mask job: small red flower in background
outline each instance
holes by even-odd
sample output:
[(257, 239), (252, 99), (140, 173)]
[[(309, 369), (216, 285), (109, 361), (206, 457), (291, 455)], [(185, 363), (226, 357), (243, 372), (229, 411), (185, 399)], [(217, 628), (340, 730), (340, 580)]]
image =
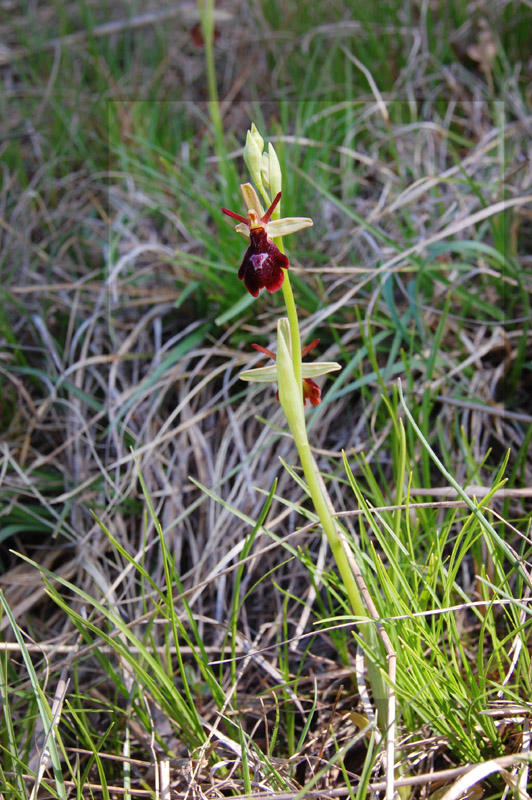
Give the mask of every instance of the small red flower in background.
[[(205, 43), (201, 21), (197, 19), (198, 15), (202, 16), (199, 8), (194, 8), (195, 3), (190, 6), (187, 4), (183, 4), (182, 12), (185, 19), (196, 20), (189, 30), (189, 34), (195, 47), (204, 47)], [(215, 0), (212, 11), (215, 23), (220, 22), (224, 22), (233, 17), (232, 13), (222, 10), (218, 7), (222, 4), (220, 0)], [(221, 34), (216, 23), (211, 34), (214, 42), (220, 38)]]
[[(303, 393), (304, 405), (308, 399), (312, 406), (316, 406), (321, 403), (321, 391), (318, 385), (310, 378), (303, 378)], [(257, 344), (250, 345), (256, 350), (268, 356), (276, 362), (276, 355), (271, 351)], [(316, 339), (308, 345), (302, 349), (301, 354), (303, 358), (305, 356), (316, 347), (320, 340)], [(276, 395), (276, 399), (279, 399), (277, 391)]]
[(284, 270), (289, 269), (289, 260), (279, 249), (269, 236), (280, 237), (312, 225), (312, 220), (305, 218), (270, 219), (281, 199), (281, 192), (278, 193), (267, 211), (263, 213), (257, 194), (251, 184), (242, 184), (241, 189), (248, 210), (247, 218), (225, 208), (221, 209), (223, 213), (239, 221), (239, 225), (235, 226), (236, 231), (243, 234), (251, 240), (238, 271), (238, 278), (244, 281), (246, 288), (253, 297), (257, 297), (261, 288), (265, 288), (270, 293), (278, 291), (282, 286), (284, 279)]
[[(197, 47), (204, 47), (204, 40), (200, 22), (197, 22), (189, 31), (193, 44)], [(220, 38), (220, 32), (216, 26), (213, 33), (213, 40), (216, 41)]]

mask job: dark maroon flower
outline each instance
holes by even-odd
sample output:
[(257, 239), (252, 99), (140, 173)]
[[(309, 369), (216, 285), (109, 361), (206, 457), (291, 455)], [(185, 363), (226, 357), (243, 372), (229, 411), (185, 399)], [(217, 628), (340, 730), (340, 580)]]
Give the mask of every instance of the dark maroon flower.
[(281, 198), (280, 191), (264, 215), (259, 218), (255, 209), (251, 209), (248, 213), (248, 218), (222, 207), (222, 212), (246, 225), (249, 230), (250, 244), (245, 253), (238, 274), (238, 278), (244, 281), (246, 288), (253, 297), (257, 297), (261, 288), (266, 288), (267, 292), (274, 293), (281, 288), (284, 278), (283, 269), (289, 269), (289, 260), (270, 239), (267, 234), (267, 225), (274, 210)]
[(234, 230), (250, 238), (250, 242), (238, 272), (238, 278), (244, 281), (246, 288), (253, 297), (257, 297), (261, 288), (265, 288), (270, 293), (278, 291), (282, 286), (284, 279), (284, 270), (289, 269), (289, 260), (279, 249), (269, 236), (270, 232), (274, 236), (283, 236), (313, 224), (311, 219), (303, 218), (270, 219), (281, 198), (281, 192), (278, 193), (267, 211), (263, 214), (256, 192), (250, 184), (243, 184), (241, 188), (244, 200), (248, 208), (247, 218), (225, 208), (221, 209), (223, 213), (239, 221)]
[(264, 228), (251, 228), (250, 233), (250, 244), (245, 253), (238, 274), (238, 278), (244, 281), (246, 288), (252, 296), (257, 297), (260, 289), (265, 288), (268, 292), (273, 293), (279, 290), (283, 284), (284, 276), (283, 269), (289, 269), (289, 260), (268, 237)]
[[(189, 33), (193, 42), (196, 47), (204, 47), (204, 41), (203, 34), (200, 21), (198, 22), (190, 28)], [(217, 41), (220, 37), (220, 32), (216, 26), (213, 33), (213, 41)]]

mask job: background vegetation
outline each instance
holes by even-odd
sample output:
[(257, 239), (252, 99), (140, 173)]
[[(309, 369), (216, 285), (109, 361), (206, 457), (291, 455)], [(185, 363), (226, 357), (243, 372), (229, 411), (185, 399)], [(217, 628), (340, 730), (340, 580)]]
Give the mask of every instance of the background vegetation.
[[(319, 359), (340, 361), (343, 371), (323, 383), (323, 404), (309, 412), (310, 440), (332, 500), (397, 653), (398, 785), (403, 797), (437, 796), (461, 779), (474, 784), (475, 797), (527, 791), (530, 711), (530, 528), (532, 485), (531, 186), (530, 2), (327, 2), (275, 0), (216, 5), (213, 63), (219, 107), (208, 84), (209, 56), (195, 4), (155, 0), (142, 4), (84, 0), (80, 3), (4, 2), (0, 8), (1, 156), (0, 229), (0, 587), (1, 792), (6, 798), (88, 796), (363, 796), (383, 789), (384, 755), (364, 677), (364, 658), (387, 668), (382, 654), (357, 650), (357, 631), (298, 471), (295, 453), (272, 389), (240, 383), (239, 371), (260, 361), (250, 343), (273, 347), (279, 296), (249, 297), (236, 277), (244, 246), (219, 207), (241, 210), (238, 186), (246, 177), (240, 152), (251, 120), (274, 142), (284, 168), (283, 215), (312, 216), (315, 226), (286, 240), (305, 341), (320, 337)], [(472, 773), (469, 765), (494, 760), (491, 775)]]

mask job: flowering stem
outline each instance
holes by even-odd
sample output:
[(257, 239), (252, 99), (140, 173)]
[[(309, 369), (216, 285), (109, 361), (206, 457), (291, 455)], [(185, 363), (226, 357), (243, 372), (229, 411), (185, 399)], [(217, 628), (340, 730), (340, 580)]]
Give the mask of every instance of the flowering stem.
[[(286, 307), (290, 333), (291, 355), (295, 384), (300, 400), (299, 407), (290, 413), (283, 407), (293, 436), (313, 503), (327, 537), (332, 552), (339, 570), (355, 615), (364, 617), (368, 616), (352, 571), (343, 548), (335, 522), (331, 515), (324, 493), (317, 476), (315, 463), (310, 448), (305, 422), (302, 382), (302, 374), (301, 340), (296, 306), (287, 270), (282, 287)], [(284, 254), (282, 239), (278, 238), (275, 243)]]
[(305, 477), (315, 509), (319, 517), (348, 596), (354, 614), (358, 617), (367, 618), (368, 616), (357, 585), (342, 545), (335, 522), (331, 515), (316, 473), (315, 463), (310, 448), (307, 436), (305, 434), (305, 440), (295, 441)]
[[(386, 687), (377, 665), (373, 660), (379, 652), (379, 643), (374, 621), (365, 605), (351, 565), (337, 526), (330, 509), (326, 489), (320, 479), (319, 472), (311, 451), (307, 433), (301, 379), (296, 376), (294, 356), (299, 355), (299, 367), (301, 376), (301, 352), (297, 316), (291, 288), (287, 293), (292, 305), (292, 318), (279, 320), (278, 327), (277, 370), (279, 398), (297, 449), (311, 498), (327, 539), (338, 569), (354, 615), (360, 619), (369, 620), (362, 636), (366, 641), (370, 654), (368, 661), (368, 674), (378, 712), (378, 724), (382, 731), (387, 725)], [(297, 330), (296, 347), (292, 343), (292, 331), (294, 324)], [(287, 312), (291, 312), (287, 303)]]
[(230, 184), (230, 178), (227, 163), (227, 152), (225, 146), (222, 120), (220, 112), (214, 55), (214, 34), (215, 30), (214, 11), (214, 0), (197, 0), (197, 4), (204, 46), (206, 77), (207, 75), (208, 108), (213, 128), (215, 152), (219, 160), (221, 174), (223, 179), (222, 185), (227, 188)]
[(200, 18), (200, 22), (204, 45), (207, 78), (208, 94), (210, 103), (209, 108), (211, 118), (216, 134), (219, 139), (223, 140), (223, 130), (219, 107), (213, 46), (214, 40), (214, 0), (198, 0), (198, 10)]
[[(283, 390), (281, 376), (279, 376), (279, 387), (281, 403), (296, 445), (305, 477), (314, 506), (326, 535), (355, 615), (359, 617), (367, 618), (368, 614), (339, 536), (337, 526), (330, 512), (325, 494), (318, 478), (316, 467), (310, 448), (305, 422), (303, 393), (301, 340), (297, 310), (287, 269), (284, 275), (282, 289), (288, 318), (292, 373), (294, 382), (286, 395)], [(284, 254), (284, 248), (282, 236), (273, 240), (280, 252)], [(271, 202), (261, 183), (259, 189), (266, 202)], [(272, 215), (277, 218), (280, 216), (280, 203)], [(299, 397), (299, 402), (295, 408), (294, 396)], [(278, 349), (278, 360), (282, 361), (282, 356)], [(289, 396), (283, 404), (283, 395)]]
[[(263, 138), (253, 124), (247, 135), (244, 155), (251, 177), (267, 206), (267, 212), (263, 211), (255, 189), (251, 184), (242, 184), (241, 189), (248, 211), (248, 219), (224, 208), (223, 212), (239, 221), (236, 231), (249, 235), (251, 242), (238, 274), (252, 295), (257, 296), (260, 288), (266, 288), (270, 293), (282, 288), (288, 318), (278, 320), (277, 356), (264, 348), (256, 347), (276, 360), (276, 369), (251, 370), (242, 374), (244, 380), (269, 380), (272, 370), (277, 380), (280, 401), (297, 449), (310, 495), (333, 555), (354, 616), (365, 623), (362, 634), (368, 653), (368, 674), (378, 712), (378, 724), (383, 731), (387, 724), (386, 686), (379, 669), (381, 649), (376, 626), (377, 613), (364, 585), (363, 579), (334, 518), (331, 502), (310, 448), (305, 417), (304, 404), (308, 389), (313, 384), (308, 373), (308, 365), (302, 366), (302, 352), (298, 316), (289, 276), (289, 262), (285, 255), (282, 236), (312, 225), (312, 220), (298, 217), (282, 219), (280, 206), (282, 179), (279, 161), (271, 142), (265, 154)], [(325, 370), (314, 375), (332, 371), (328, 363), (314, 365)], [(268, 246), (268, 233), (274, 242)], [(333, 370), (340, 365), (332, 364)]]

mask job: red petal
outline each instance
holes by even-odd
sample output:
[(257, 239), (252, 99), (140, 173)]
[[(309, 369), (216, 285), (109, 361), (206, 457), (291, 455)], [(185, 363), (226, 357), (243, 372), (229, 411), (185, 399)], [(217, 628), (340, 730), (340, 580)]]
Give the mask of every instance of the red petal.
[[(204, 45), (204, 41), (200, 22), (197, 22), (189, 31), (190, 35), (195, 46), (200, 47)], [(217, 41), (220, 36), (220, 32), (215, 26), (213, 37), (213, 41)]]
[(237, 213), (225, 208), (221, 208), (221, 211), (225, 214), (235, 219), (236, 219), (240, 222), (242, 222), (249, 226), (251, 221), (247, 218)]
[(269, 208), (260, 221), (264, 223), (268, 223), (274, 210), (280, 201), (283, 192), (279, 192), (276, 196)]
[(321, 391), (317, 384), (313, 380), (309, 378), (303, 378), (303, 390), (304, 404), (308, 398), (312, 406), (316, 406), (321, 403)]
[(252, 343), (252, 347), (256, 350), (266, 355), (271, 358), (275, 361), (276, 359), (276, 355), (271, 351), (259, 345)]
[(316, 339), (308, 345), (303, 348), (302, 349), (302, 357), (304, 357), (319, 344), (320, 339)]
[(201, 25), (198, 21), (189, 31), (190, 35), (195, 46), (200, 47), (204, 45), (204, 41), (201, 29)]

